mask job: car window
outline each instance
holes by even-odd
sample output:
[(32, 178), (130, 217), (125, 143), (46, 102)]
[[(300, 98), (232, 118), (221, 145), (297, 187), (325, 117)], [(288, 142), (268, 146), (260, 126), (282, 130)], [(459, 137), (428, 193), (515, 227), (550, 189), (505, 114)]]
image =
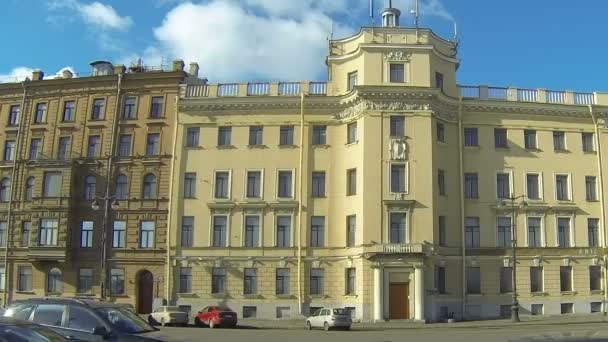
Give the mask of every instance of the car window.
[(9, 325), (0, 327), (0, 341), (21, 342), (60, 342), (67, 341), (66, 339), (50, 330), (37, 325)]
[(80, 307), (76, 306), (69, 306), (69, 313), (68, 328), (91, 332), (97, 327), (103, 325), (98, 318), (88, 311)]
[(344, 309), (334, 309), (333, 312), (334, 315), (346, 315), (348, 314), (346, 310)]
[(319, 309), (318, 310), (314, 312), (312, 316), (317, 316), (321, 315), (321, 311), (323, 310)]
[(116, 329), (122, 332), (132, 334), (136, 334), (145, 332), (154, 331), (154, 329), (145, 321), (136, 314), (129, 310), (115, 307), (102, 307), (96, 309), (97, 312), (107, 319), (108, 322)]
[(21, 306), (17, 306), (13, 308), (11, 308), (5, 312), (5, 316), (14, 317), (12, 318), (23, 320), (29, 320), (29, 319), (34, 308), (34, 305), (23, 305)]
[(62, 326), (62, 320), (65, 308), (65, 305), (47, 304), (42, 304), (37, 306), (34, 315), (33, 320), (35, 323), (47, 325), (58, 326)]

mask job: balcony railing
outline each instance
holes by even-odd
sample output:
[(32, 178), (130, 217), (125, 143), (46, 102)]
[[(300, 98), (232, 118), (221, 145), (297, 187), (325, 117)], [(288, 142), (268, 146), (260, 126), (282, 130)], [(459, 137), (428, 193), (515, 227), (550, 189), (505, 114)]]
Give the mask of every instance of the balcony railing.
[(242, 97), (265, 96), (298, 96), (302, 93), (317, 96), (327, 96), (328, 90), (328, 82), (252, 82), (250, 83), (234, 83), (212, 84), (201, 84), (183, 85), (180, 93), (182, 97), (186, 98), (215, 97)]
[(388, 244), (379, 244), (371, 246), (371, 251), (377, 253), (396, 253), (400, 254), (419, 253), (424, 253), (424, 248), (423, 244), (417, 243), (390, 243)]
[(231, 83), (227, 84), (218, 84), (217, 87), (217, 96), (220, 97), (229, 97), (238, 96), (239, 92), (239, 84), (237, 83)]
[[(532, 89), (509, 87), (473, 86), (460, 86), (460, 93), (463, 99), (497, 100), (502, 101), (510, 101), (540, 103), (562, 104), (575, 105), (586, 105), (597, 104), (596, 93), (584, 93), (568, 91), (537, 89)], [(598, 96), (604, 96), (602, 93)], [(606, 101), (602, 100), (603, 104)]]

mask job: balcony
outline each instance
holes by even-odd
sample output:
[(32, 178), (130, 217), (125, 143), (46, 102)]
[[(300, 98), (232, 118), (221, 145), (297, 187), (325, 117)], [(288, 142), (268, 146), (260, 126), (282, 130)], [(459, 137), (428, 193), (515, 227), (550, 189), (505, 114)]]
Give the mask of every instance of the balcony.
[(367, 248), (367, 252), (374, 254), (418, 254), (427, 253), (428, 247), (421, 243), (390, 243), (388, 244), (376, 244), (371, 246)]
[(569, 105), (581, 105), (608, 104), (608, 94), (592, 93), (584, 93), (565, 90), (528, 89), (524, 88), (506, 87), (478, 86), (472, 86), (460, 85), (460, 93), (463, 99), (489, 100), (500, 101), (509, 101), (535, 103), (562, 104)]
[(32, 246), (28, 248), (27, 258), (32, 262), (51, 261), (65, 262), (68, 257), (68, 249), (64, 246)]
[(328, 82), (252, 82), (248, 83), (234, 83), (212, 84), (206, 84), (186, 85), (182, 86), (181, 98), (201, 98), (244, 97), (275, 96), (298, 96), (303, 92), (312, 96), (326, 96), (328, 89)]

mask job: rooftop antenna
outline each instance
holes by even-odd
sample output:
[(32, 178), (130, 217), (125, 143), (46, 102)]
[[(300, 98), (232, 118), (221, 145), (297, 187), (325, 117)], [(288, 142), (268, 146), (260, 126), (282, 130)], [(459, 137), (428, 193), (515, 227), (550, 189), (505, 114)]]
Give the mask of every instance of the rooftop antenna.
[(373, 27), (375, 26), (374, 9), (374, 4), (373, 0), (370, 0), (369, 3), (369, 13), (371, 25)]
[(416, 42), (419, 43), (419, 0), (416, 0), (415, 5), (415, 18), (416, 36)]

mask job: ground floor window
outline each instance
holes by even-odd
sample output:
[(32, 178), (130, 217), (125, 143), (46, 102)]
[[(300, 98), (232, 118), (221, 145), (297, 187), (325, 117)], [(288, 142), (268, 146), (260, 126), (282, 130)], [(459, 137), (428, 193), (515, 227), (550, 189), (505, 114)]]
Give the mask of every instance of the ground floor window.
[(110, 293), (113, 295), (120, 295), (124, 294), (125, 286), (125, 273), (124, 269), (111, 269), (110, 286)]
[(92, 285), (93, 269), (89, 268), (81, 268), (80, 270), (79, 268), (78, 281), (78, 293), (90, 293), (92, 289)]
[(253, 306), (243, 306), (242, 311), (242, 317), (245, 318), (256, 318), (257, 316), (257, 307)]
[(590, 305), (590, 312), (593, 313), (602, 312), (602, 302), (591, 302)]
[(562, 303), (561, 306), (561, 314), (570, 314), (574, 313), (573, 308), (573, 303)]
[(531, 304), (531, 315), (543, 315), (543, 304)]

